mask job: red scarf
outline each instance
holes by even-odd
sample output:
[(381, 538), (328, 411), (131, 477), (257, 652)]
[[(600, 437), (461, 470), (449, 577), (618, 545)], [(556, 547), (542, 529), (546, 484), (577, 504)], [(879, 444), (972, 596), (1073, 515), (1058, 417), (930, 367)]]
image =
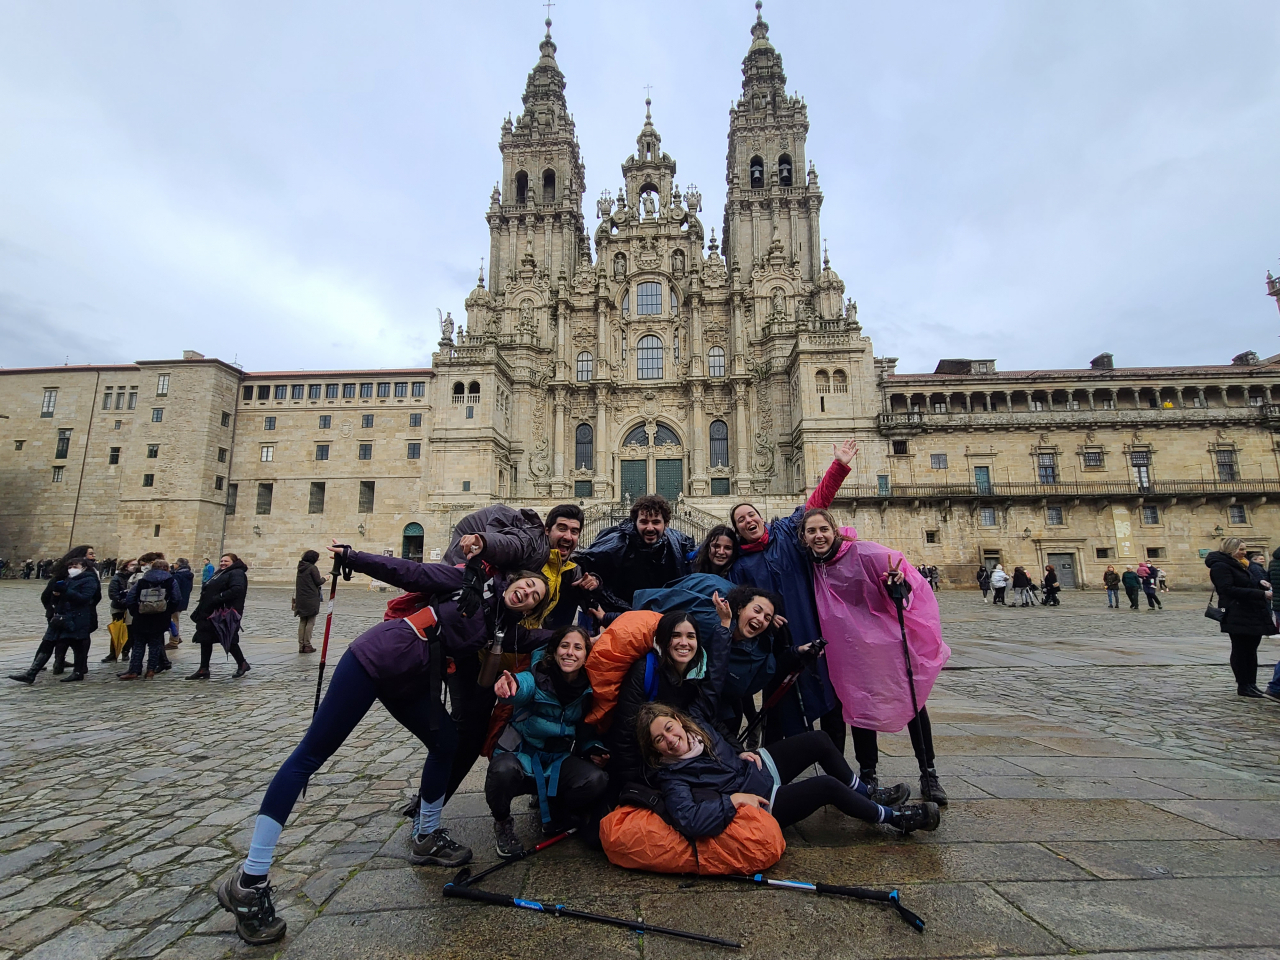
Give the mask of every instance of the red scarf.
[(769, 529), (765, 527), (763, 536), (759, 539), (753, 542), (745, 543), (740, 546), (741, 553), (753, 553), (762, 552), (766, 547), (769, 541)]

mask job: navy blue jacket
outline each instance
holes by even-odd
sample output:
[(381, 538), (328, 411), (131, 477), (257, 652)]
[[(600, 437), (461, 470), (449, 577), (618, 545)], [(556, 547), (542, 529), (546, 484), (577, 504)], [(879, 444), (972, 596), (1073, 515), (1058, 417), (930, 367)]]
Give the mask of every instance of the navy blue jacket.
[(637, 590), (661, 587), (688, 574), (691, 568), (686, 556), (695, 545), (692, 539), (669, 526), (665, 529), (662, 537), (651, 547), (645, 544), (634, 523), (629, 519), (618, 525), (602, 531), (587, 549), (575, 552), (572, 559), (584, 570), (596, 574), (601, 581), (600, 596), (606, 610), (623, 611), (632, 609), (633, 597)]
[(184, 569), (175, 569), (171, 571), (179, 592), (178, 605), (177, 609), (182, 612), (188, 608), (190, 596), (193, 590), (194, 574), (189, 567)]
[(662, 790), (668, 816), (680, 832), (690, 838), (719, 835), (736, 816), (736, 808), (729, 797), (734, 793), (749, 793), (769, 799), (772, 795), (774, 783), (767, 767), (760, 770), (753, 761), (739, 758), (737, 749), (708, 724), (704, 729), (710, 739), (700, 756), (671, 763), (663, 763), (657, 768), (656, 779)]
[[(168, 570), (148, 569), (130, 588), (125, 602), (126, 608), (133, 616), (135, 624), (145, 631), (162, 630), (168, 626), (172, 614), (177, 610), (180, 597), (175, 579)], [(142, 588), (156, 586), (164, 588), (167, 602), (165, 611), (160, 613), (139, 614), (139, 593)]]
[(82, 639), (89, 636), (96, 625), (96, 604), (101, 596), (100, 583), (91, 569), (77, 577), (50, 581), (42, 596), (49, 619), (59, 616), (63, 619), (56, 628), (51, 624), (50, 629), (56, 629), (55, 639)]

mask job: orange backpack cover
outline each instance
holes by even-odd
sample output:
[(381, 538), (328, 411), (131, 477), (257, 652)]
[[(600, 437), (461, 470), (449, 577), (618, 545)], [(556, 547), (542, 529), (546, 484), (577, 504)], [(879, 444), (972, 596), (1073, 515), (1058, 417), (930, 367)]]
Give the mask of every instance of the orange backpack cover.
[(786, 847), (781, 829), (773, 816), (753, 806), (745, 805), (738, 808), (728, 827), (717, 836), (698, 838), (696, 845), (651, 810), (633, 806), (620, 806), (602, 818), (599, 837), (609, 862), (624, 868), (663, 873), (715, 875), (750, 874), (766, 870), (778, 862)]
[(602, 732), (608, 729), (618, 697), (621, 684), (632, 665), (652, 650), (655, 629), (664, 614), (654, 611), (629, 611), (623, 613), (604, 629), (592, 648), (585, 666), (591, 684), (593, 705), (584, 721)]

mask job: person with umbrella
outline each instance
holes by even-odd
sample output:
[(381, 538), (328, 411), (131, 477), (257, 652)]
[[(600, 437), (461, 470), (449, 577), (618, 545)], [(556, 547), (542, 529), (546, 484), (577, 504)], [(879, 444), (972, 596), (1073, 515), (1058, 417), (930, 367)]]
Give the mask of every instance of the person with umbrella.
[(238, 643), (239, 630), (247, 593), (247, 565), (232, 552), (220, 557), (218, 572), (203, 586), (199, 601), (190, 618), (196, 625), (194, 640), (201, 648), (201, 662), (197, 671), (185, 679), (192, 680), (206, 680), (210, 678), (210, 662), (214, 643), (219, 643), (236, 660), (237, 668), (233, 676), (239, 678), (245, 675), (251, 668)]

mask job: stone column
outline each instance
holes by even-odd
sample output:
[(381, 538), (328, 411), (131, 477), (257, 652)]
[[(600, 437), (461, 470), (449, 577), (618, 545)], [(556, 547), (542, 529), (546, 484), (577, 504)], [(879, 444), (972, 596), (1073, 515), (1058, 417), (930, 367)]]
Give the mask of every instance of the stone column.
[(1203, 387), (1196, 387), (1200, 407), (1207, 407), (1207, 401)]
[(691, 491), (695, 496), (707, 494), (706, 469), (706, 425), (703, 406), (704, 398), (704, 389), (702, 383), (694, 383), (690, 385), (691, 393), (691, 416), (689, 430), (692, 442)]
[(737, 465), (737, 484), (740, 493), (747, 493), (750, 489), (750, 448), (747, 418), (748, 414), (748, 405), (747, 386), (745, 382), (740, 381), (734, 383), (736, 410), (735, 414)]
[(565, 474), (564, 470), (565, 458), (565, 395), (564, 388), (556, 387), (554, 393), (553, 473), (553, 481), (563, 481)]
[(611, 475), (609, 469), (611, 462), (610, 452), (613, 448), (609, 438), (608, 419), (608, 386), (601, 385), (596, 387), (596, 420), (594, 440), (595, 472), (595, 497), (611, 497)]
[(1089, 408), (1091, 410), (1096, 410), (1095, 395), (1095, 389), (1088, 389), (1087, 393)]

